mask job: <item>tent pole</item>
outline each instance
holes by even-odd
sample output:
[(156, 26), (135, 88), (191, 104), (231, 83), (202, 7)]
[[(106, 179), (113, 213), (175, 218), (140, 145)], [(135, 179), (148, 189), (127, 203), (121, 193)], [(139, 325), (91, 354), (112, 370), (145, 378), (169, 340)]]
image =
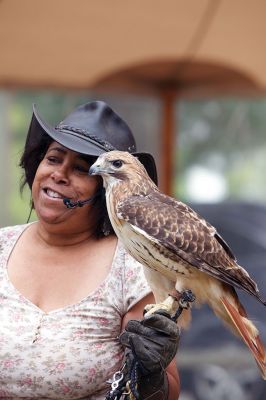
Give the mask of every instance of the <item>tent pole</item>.
[(175, 103), (176, 91), (170, 89), (166, 89), (161, 93), (162, 107), (162, 123), (161, 146), (162, 151), (161, 154), (161, 172), (160, 176), (161, 180), (160, 189), (166, 194), (171, 195), (173, 191), (174, 159), (175, 141), (174, 109)]

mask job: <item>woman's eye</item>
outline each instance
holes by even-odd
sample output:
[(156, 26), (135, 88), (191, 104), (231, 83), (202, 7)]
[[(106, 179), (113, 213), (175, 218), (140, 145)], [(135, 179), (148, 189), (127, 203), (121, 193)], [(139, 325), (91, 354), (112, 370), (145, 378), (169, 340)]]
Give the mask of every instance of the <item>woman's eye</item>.
[(47, 157), (47, 160), (51, 163), (57, 163), (61, 161), (56, 157), (52, 156), (48, 156), (50, 157)]
[(122, 160), (117, 159), (117, 160), (112, 161), (112, 165), (116, 168), (121, 168), (123, 164)]
[(76, 165), (75, 168), (75, 170), (81, 173), (83, 173), (88, 174), (89, 168), (89, 167), (81, 165)]

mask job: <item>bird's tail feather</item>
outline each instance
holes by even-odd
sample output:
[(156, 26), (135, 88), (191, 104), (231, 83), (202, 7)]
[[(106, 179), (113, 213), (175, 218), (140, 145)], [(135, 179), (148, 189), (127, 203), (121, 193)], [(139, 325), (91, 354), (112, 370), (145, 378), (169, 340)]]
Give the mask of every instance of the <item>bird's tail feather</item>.
[(264, 346), (259, 336), (258, 331), (252, 322), (248, 319), (244, 309), (240, 303), (237, 306), (237, 308), (228, 301), (225, 297), (221, 297), (221, 301), (225, 309), (227, 314), (232, 322), (233, 323), (235, 332), (239, 334), (248, 347), (252, 353), (261, 372), (263, 379), (266, 380), (266, 355)]

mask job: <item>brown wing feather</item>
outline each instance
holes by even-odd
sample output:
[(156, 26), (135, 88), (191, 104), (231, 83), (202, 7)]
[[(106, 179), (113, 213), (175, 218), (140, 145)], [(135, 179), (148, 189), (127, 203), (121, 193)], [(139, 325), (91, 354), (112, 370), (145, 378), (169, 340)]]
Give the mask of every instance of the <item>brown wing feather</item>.
[[(215, 228), (191, 208), (187, 205), (168, 196), (158, 191), (152, 193), (151, 197), (155, 200), (159, 201), (166, 205), (174, 208), (178, 207), (179, 213), (188, 218), (196, 221), (200, 221), (204, 226), (208, 227), (211, 235), (213, 234), (229, 256), (231, 258), (236, 262), (236, 258), (228, 244), (225, 241), (218, 233)], [(149, 196), (146, 197), (149, 199)]]
[(154, 192), (146, 196), (130, 196), (119, 204), (117, 204), (117, 215), (122, 219), (142, 230), (160, 244), (178, 256), (193, 266), (229, 284), (242, 289), (253, 295), (264, 304), (259, 295), (257, 285), (249, 276), (245, 270), (236, 263), (236, 260), (230, 248), (213, 227), (189, 207), (183, 203), (158, 192)]

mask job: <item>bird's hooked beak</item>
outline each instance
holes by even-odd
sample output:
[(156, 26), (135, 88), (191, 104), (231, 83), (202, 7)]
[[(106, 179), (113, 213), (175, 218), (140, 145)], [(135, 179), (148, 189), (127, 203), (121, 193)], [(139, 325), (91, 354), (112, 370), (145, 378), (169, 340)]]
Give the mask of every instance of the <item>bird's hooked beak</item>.
[(99, 164), (97, 159), (96, 162), (89, 168), (89, 172), (88, 173), (90, 176), (95, 175), (100, 175), (102, 170), (101, 167), (100, 162)]
[(88, 173), (90, 176), (95, 175), (101, 175), (105, 172), (108, 172), (104, 166), (104, 163), (99, 157), (92, 166), (89, 168), (89, 172)]

